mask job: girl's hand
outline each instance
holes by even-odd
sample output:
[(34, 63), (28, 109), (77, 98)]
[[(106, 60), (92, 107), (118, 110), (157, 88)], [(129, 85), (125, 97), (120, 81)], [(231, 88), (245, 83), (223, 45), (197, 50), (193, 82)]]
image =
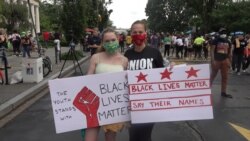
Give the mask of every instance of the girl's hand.
[(176, 64), (174, 63), (176, 62), (171, 62), (170, 65), (170, 72)]

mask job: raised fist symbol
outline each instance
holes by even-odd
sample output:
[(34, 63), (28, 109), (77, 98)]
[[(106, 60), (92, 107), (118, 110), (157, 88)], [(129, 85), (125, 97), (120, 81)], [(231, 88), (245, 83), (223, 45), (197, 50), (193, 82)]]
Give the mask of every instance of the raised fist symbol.
[(73, 102), (73, 105), (82, 112), (86, 116), (87, 120), (87, 126), (88, 128), (92, 127), (96, 127), (99, 126), (98, 118), (97, 117), (97, 113), (99, 106), (99, 97), (89, 89), (86, 86), (78, 93)]

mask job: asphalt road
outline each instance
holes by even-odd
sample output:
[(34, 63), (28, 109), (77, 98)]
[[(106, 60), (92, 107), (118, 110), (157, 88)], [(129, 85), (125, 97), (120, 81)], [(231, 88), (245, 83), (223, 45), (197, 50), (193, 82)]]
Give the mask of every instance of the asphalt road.
[[(212, 88), (214, 111), (214, 119), (210, 120), (172, 122), (156, 123), (153, 130), (152, 139), (154, 141), (248, 141), (250, 139), (245, 138), (235, 129), (228, 123), (232, 123), (250, 130), (250, 94), (249, 92), (250, 88), (250, 75), (244, 75), (238, 76), (234, 75), (230, 75), (228, 92), (235, 97), (232, 99), (227, 99), (220, 97), (220, 80), (218, 75)], [(80, 131), (74, 131), (60, 134), (56, 134), (54, 124), (50, 96), (48, 94), (19, 115), (12, 121), (2, 128), (0, 130), (0, 141), (67, 141), (71, 140), (78, 141), (82, 140)], [(128, 141), (128, 135), (127, 128), (117, 135), (117, 140), (122, 141)], [(99, 138), (100, 140), (104, 140), (103, 132), (101, 130)], [(86, 68), (87, 62), (86, 62), (82, 68)], [(86, 69), (82, 70), (86, 73)]]

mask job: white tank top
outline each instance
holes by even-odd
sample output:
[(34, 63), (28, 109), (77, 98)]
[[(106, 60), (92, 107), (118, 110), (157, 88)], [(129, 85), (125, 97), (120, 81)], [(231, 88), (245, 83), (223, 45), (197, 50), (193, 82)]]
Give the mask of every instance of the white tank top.
[(95, 71), (95, 74), (105, 73), (112, 72), (119, 72), (124, 70), (123, 65), (112, 64), (104, 63), (100, 62), (100, 59), (98, 55), (98, 60)]
[(96, 67), (95, 72), (97, 74), (101, 73), (116, 72), (123, 71), (124, 70), (122, 65), (117, 65), (102, 63), (98, 63)]

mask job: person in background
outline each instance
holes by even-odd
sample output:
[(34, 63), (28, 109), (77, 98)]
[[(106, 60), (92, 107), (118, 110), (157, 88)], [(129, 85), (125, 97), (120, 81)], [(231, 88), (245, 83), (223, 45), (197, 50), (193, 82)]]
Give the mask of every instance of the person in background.
[(192, 59), (193, 51), (192, 38), (190, 34), (186, 39), (185, 37), (185, 41), (187, 39), (188, 40), (187, 43), (188, 41), (187, 45), (188, 43), (187, 48), (187, 60), (191, 60)]
[(171, 51), (172, 56), (171, 54), (172, 58), (174, 55), (175, 50), (176, 52), (176, 44), (177, 36), (173, 33), (171, 37), (171, 42), (172, 40), (171, 44), (172, 52)]
[(23, 57), (25, 58), (27, 53), (28, 58), (30, 58), (31, 57), (30, 52), (32, 43), (29, 37), (26, 32), (22, 32), (21, 35), (21, 45), (23, 53)]
[(241, 73), (241, 69), (244, 56), (244, 52), (245, 48), (247, 45), (247, 43), (244, 38), (243, 32), (238, 32), (240, 33), (236, 34), (236, 38), (234, 39), (232, 43), (233, 47), (233, 53), (232, 66), (232, 70), (234, 73), (235, 71), (237, 75), (240, 75)]
[(119, 36), (119, 45), (121, 49), (122, 54), (124, 52), (125, 40), (126, 36), (125, 38), (125, 33), (121, 33)]
[(195, 54), (194, 59), (201, 59), (202, 58), (201, 54), (202, 52), (203, 44), (205, 41), (205, 39), (200, 35), (199, 35), (195, 38), (194, 43), (194, 48)]
[(207, 60), (208, 58), (209, 42), (209, 40), (210, 40), (208, 35), (205, 36), (205, 41), (203, 45), (204, 59)]
[(164, 46), (164, 56), (165, 58), (167, 54), (167, 57), (170, 57), (170, 52), (171, 44), (172, 40), (171, 42), (171, 37), (169, 33), (167, 33), (163, 40)]
[(37, 48), (37, 43), (35, 37), (34, 38), (32, 34), (29, 30), (27, 33), (28, 34), (28, 38), (29, 38), (31, 42), (30, 51), (34, 51), (35, 48)]
[(211, 48), (210, 52), (211, 56), (211, 64), (212, 70), (210, 80), (210, 82), (211, 86), (213, 82), (219, 70), (220, 70), (221, 76), (221, 96), (227, 98), (232, 98), (232, 95), (231, 95), (226, 92), (228, 79), (228, 71), (230, 67), (231, 61), (231, 44), (228, 40), (227, 38), (226, 29), (225, 28), (221, 28), (219, 31), (219, 37), (213, 40), (211, 44)]
[(17, 31), (18, 30), (13, 30), (13, 34), (11, 35), (10, 40), (12, 44), (13, 48), (13, 54), (17, 56), (19, 56), (20, 52), (21, 54), (20, 48), (21, 38)]
[(89, 38), (88, 42), (91, 54), (91, 56), (95, 54), (98, 47), (99, 49), (101, 46), (101, 39), (99, 35), (99, 31), (98, 28), (94, 28), (93, 35), (90, 37)]
[[(6, 64), (9, 69), (11, 67), (9, 66), (5, 50), (7, 47), (7, 39), (8, 41), (6, 33), (4, 29), (0, 29), (0, 50), (1, 56), (4, 56), (2, 57), (1, 57), (3, 64), (6, 60)], [(4, 68), (4, 66), (1, 66), (1, 68)]]
[(126, 48), (130, 48), (128, 47), (130, 46), (132, 42), (132, 39), (130, 33), (129, 31), (126, 37)]
[[(182, 35), (180, 34), (177, 35), (176, 44), (176, 58), (178, 59), (183, 58), (183, 44), (184, 46)], [(181, 56), (178, 55), (181, 53)]]
[[(90, 63), (87, 74), (89, 75), (92, 74), (98, 74), (102, 73), (115, 72), (124, 71), (127, 67), (128, 61), (126, 57), (125, 57), (118, 51), (119, 47), (119, 43), (118, 38), (114, 30), (110, 28), (108, 28), (104, 30), (102, 34), (100, 47), (97, 49), (97, 53), (92, 55), (91, 60), (90, 58)], [(116, 139), (116, 133), (120, 131), (125, 125), (125, 123), (118, 123), (114, 124), (102, 126), (105, 132), (105, 141), (115, 141)], [(85, 140), (83, 141), (97, 141), (98, 137), (99, 127), (95, 127), (93, 128), (89, 128), (85, 130)]]
[(187, 58), (188, 50), (189, 43), (188, 34), (185, 34), (183, 38), (183, 42), (184, 46), (183, 44), (184, 54), (184, 55), (185, 60)]
[(245, 50), (245, 54), (244, 52), (246, 61), (243, 65), (243, 73), (244, 71), (245, 73), (248, 68), (250, 63), (250, 35), (248, 34), (247, 36), (246, 34), (247, 46)]
[(48, 48), (48, 44), (50, 37), (50, 33), (47, 31), (46, 31), (42, 33), (44, 42), (45, 44), (45, 48)]
[(54, 50), (60, 53), (61, 48), (60, 44), (61, 40), (61, 35), (57, 28), (56, 27), (55, 32), (53, 36), (54, 38), (54, 42), (56, 45), (56, 50)]
[(159, 33), (153, 33), (153, 35), (151, 35), (150, 40), (151, 47), (154, 48), (159, 49), (160, 42), (160, 38), (159, 35), (158, 37)]

